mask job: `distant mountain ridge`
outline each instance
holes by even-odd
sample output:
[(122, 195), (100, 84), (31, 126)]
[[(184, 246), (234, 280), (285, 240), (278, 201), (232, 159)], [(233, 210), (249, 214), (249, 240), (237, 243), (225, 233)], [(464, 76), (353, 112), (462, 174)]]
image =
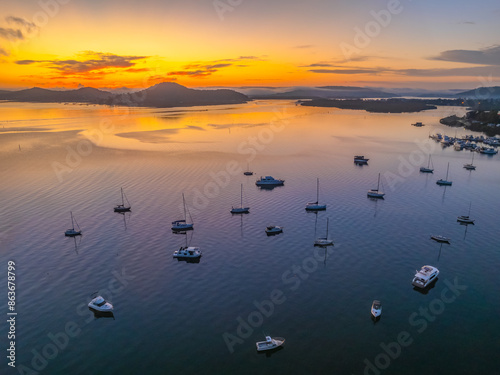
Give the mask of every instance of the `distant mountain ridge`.
[(160, 107), (189, 106), (231, 104), (244, 103), (250, 100), (247, 96), (236, 91), (227, 89), (211, 90), (202, 90), (190, 89), (176, 83), (168, 82), (163, 82), (141, 91), (130, 93), (114, 94), (110, 92), (88, 87), (64, 91), (52, 90), (36, 87), (28, 89), (16, 91), (10, 91), (0, 90), (0, 100), (23, 102), (59, 103), (68, 102), (133, 106)]
[(96, 103), (107, 99), (113, 95), (111, 93), (93, 88), (87, 87), (72, 90), (62, 91), (52, 90), (36, 87), (17, 91), (0, 91), (0, 100), (4, 100), (26, 102), (77, 102)]
[(152, 107), (176, 107), (191, 106), (244, 103), (250, 100), (246, 95), (229, 89), (203, 90), (191, 89), (176, 83), (170, 82), (163, 82), (138, 92), (116, 95), (111, 98), (111, 102), (106, 104), (123, 105), (128, 105)]
[(379, 90), (362, 87), (348, 86), (320, 86), (318, 87), (302, 87), (291, 90), (278, 93), (251, 95), (250, 98), (261, 99), (317, 99), (322, 98), (326, 99), (343, 98), (355, 99), (364, 98), (384, 98), (397, 97), (400, 95)]
[(500, 86), (493, 86), (491, 87), (479, 87), (475, 89), (462, 92), (455, 94), (456, 97), (464, 98), (483, 99), (496, 99), (500, 98)]

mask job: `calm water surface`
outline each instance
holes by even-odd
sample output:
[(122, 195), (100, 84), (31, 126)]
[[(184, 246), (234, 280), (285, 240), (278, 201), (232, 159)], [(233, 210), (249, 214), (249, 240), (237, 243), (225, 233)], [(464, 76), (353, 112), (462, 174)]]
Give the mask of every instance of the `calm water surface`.
[[(443, 148), (427, 137), (436, 131), (453, 136), (456, 130), (439, 125), (440, 118), (464, 109), (444, 108), (417, 114), (371, 114), (361, 111), (298, 107), (291, 101), (258, 101), (243, 105), (181, 109), (133, 109), (92, 106), (0, 103), (1, 217), (0, 281), (6, 286), (7, 260), (17, 263), (17, 307), (16, 363), (44, 374), (360, 374), (420, 374), (425, 371), (435, 374), (497, 374), (500, 325), (498, 220), (500, 181), (500, 157), (475, 154), (476, 171), (466, 171), (462, 165), (471, 161), (472, 153)], [(426, 295), (412, 289), (411, 280), (416, 270), (426, 263), (440, 268), (439, 280)], [(115, 305), (114, 318), (95, 318), (85, 306), (97, 290)], [(182, 218), (183, 192), (196, 228), (186, 236), (171, 233), (170, 222)], [(257, 354), (254, 344), (266, 335), (286, 337), (285, 348), (270, 355)], [(185, 243), (202, 248), (203, 256), (198, 264), (173, 260), (172, 252)], [(285, 186), (270, 190), (257, 189), (254, 181), (263, 174), (285, 179)], [(320, 178), (320, 201), (329, 204), (326, 212), (306, 213), (304, 204), (316, 199), (316, 178)], [(325, 234), (327, 217), (335, 246), (326, 250), (313, 247), (314, 238)], [(122, 186), (132, 206), (132, 213), (124, 216), (113, 212)], [(385, 200), (369, 200), (366, 191), (376, 186), (379, 172), (386, 195)], [(63, 237), (70, 223), (71, 210), (84, 234), (77, 239)], [(383, 315), (376, 324), (369, 318), (372, 299), (383, 301)], [(229, 209), (240, 202), (240, 184), (243, 184), (243, 203), (251, 208), (248, 215), (231, 215)], [(469, 204), (477, 225), (463, 226), (456, 222), (457, 215), (467, 215)], [(269, 223), (284, 226), (284, 234), (268, 238), (263, 230)], [(418, 167), (427, 163), (427, 153), (433, 154), (434, 174), (419, 174)], [(448, 161), (453, 187), (439, 187), (434, 181), (445, 177)], [(451, 245), (441, 245), (428, 239), (432, 233), (451, 237)], [(368, 166), (355, 166), (351, 160), (358, 153), (370, 158)], [(7, 349), (7, 327), (3, 323), (0, 334), (2, 349)], [(403, 334), (407, 346), (398, 351), (394, 343)], [(454, 294), (444, 289), (455, 283), (464, 286)], [(16, 373), (3, 361), (1, 373)], [(428, 124), (421, 129), (409, 125), (417, 120)], [(0, 308), (7, 313), (6, 289)], [(243, 176), (248, 163), (255, 176)], [(255, 306), (268, 306), (264, 317)], [(390, 358), (382, 347), (394, 349)], [(68, 325), (74, 337), (65, 338)], [(250, 322), (253, 326), (239, 327), (240, 322)], [(59, 349), (50, 339), (59, 337)], [(280, 302), (270, 306), (272, 295)], [(456, 135), (469, 133), (459, 128)]]

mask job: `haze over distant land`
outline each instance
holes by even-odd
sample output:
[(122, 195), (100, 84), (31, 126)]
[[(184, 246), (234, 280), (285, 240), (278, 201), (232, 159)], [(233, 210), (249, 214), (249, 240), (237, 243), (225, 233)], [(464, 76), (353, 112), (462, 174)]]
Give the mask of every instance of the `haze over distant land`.
[[(479, 109), (479, 99), (494, 99), (500, 98), (500, 87), (479, 87), (473, 90), (453, 94), (449, 93), (426, 91), (425, 96), (437, 99), (396, 99), (399, 95), (385, 91), (362, 87), (344, 86), (303, 87), (294, 89), (272, 88), (259, 89), (259, 94), (247, 95), (235, 90), (221, 88), (213, 89), (192, 89), (173, 82), (164, 82), (140, 91), (134, 91), (124, 87), (120, 88), (119, 93), (114, 93), (89, 87), (72, 90), (52, 90), (36, 87), (29, 89), (13, 91), (5, 90), (0, 90), (0, 100), (20, 102), (65, 103), (82, 103), (112, 105), (150, 107), (179, 107), (232, 104), (237, 104), (256, 99), (268, 99), (311, 100), (300, 104), (307, 106), (332, 107), (348, 109), (364, 109), (371, 112), (412, 112), (435, 108), (434, 105), (464, 105), (460, 100), (441, 100), (436, 98), (456, 98), (477, 100), (477, 104), (467, 103)], [(334, 100), (336, 99), (352, 99), (350, 100)], [(365, 100), (378, 98), (380, 100)], [(273, 94), (264, 94), (269, 92)]]

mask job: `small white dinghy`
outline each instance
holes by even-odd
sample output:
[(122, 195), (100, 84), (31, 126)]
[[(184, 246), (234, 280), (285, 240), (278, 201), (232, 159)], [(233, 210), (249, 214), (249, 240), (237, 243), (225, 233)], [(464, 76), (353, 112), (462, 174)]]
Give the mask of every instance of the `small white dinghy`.
[(93, 299), (92, 299), (88, 305), (88, 307), (95, 311), (107, 313), (105, 312), (111, 312), (113, 311), (113, 307), (109, 302), (105, 301), (103, 297), (102, 296), (98, 296)]
[(371, 307), (371, 315), (376, 319), (380, 317), (382, 312), (382, 306), (380, 301), (376, 300), (374, 300)]
[(284, 345), (285, 341), (285, 339), (280, 337), (271, 338), (270, 336), (266, 336), (266, 341), (256, 342), (256, 345), (257, 351), (266, 351), (275, 349)]

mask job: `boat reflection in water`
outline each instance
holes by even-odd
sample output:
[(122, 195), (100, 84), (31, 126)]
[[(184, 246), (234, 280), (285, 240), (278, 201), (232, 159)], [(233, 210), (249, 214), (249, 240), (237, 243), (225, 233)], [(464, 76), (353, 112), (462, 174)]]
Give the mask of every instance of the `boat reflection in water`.
[(114, 321), (114, 313), (111, 311), (104, 312), (96, 310), (90, 307), (87, 308), (94, 313), (94, 317), (95, 319), (104, 318), (113, 318)]

